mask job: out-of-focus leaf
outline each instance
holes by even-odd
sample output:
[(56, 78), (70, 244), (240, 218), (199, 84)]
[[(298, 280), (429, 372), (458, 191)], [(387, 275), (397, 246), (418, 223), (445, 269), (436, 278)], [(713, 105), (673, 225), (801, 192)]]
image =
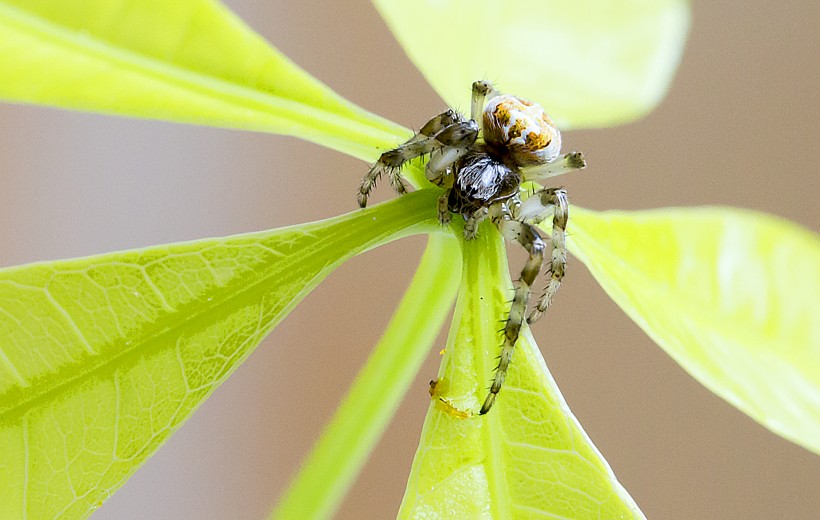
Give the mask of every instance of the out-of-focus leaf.
[(447, 316), (460, 280), (460, 250), (455, 238), (447, 234), (430, 236), (427, 248), (414, 278), (383, 336), (371, 355), (323, 434), (270, 518), (282, 520), (299, 520), (322, 519), (331, 517), (398, 408), (398, 404), (409, 388)]
[(494, 81), (501, 90), (540, 102), (561, 127), (601, 127), (626, 122), (643, 116), (659, 103), (666, 91), (679, 61), (688, 31), (689, 5), (683, 0), (373, 0), (407, 54), (442, 98), (451, 106), (469, 108), (470, 85), (479, 78)]
[(465, 242), (462, 283), (450, 336), (435, 390), (435, 397), (428, 412), (399, 516), (404, 519), (453, 518), (571, 518), (577, 520), (612, 518), (643, 518), (641, 512), (615, 478), (608, 465), (578, 424), (559, 392), (527, 327), (522, 329), (506, 382), (493, 408), (485, 416), (459, 417), (459, 410), (477, 410), (484, 398), (496, 364), (502, 339), (498, 331), (509, 310), (511, 286), (503, 243), (494, 227), (485, 224), (477, 240)]
[(622, 309), (683, 367), (708, 388), (774, 432), (820, 454), (820, 237), (793, 224), (767, 215), (729, 208), (668, 209), (638, 212), (594, 212), (574, 208), (569, 241), (570, 250), (585, 263), (601, 285)]
[(292, 135), (371, 161), (378, 154), (376, 149), (394, 147), (398, 137), (407, 135), (408, 130), (367, 112), (345, 100), (290, 61), (215, 0), (0, 0), (0, 98), (20, 102), (58, 106), (63, 108)]
[(421, 191), (378, 206), (325, 221), (271, 231), (157, 247), (80, 259), (35, 264), (0, 270), (0, 514), (0, 518), (81, 518), (87, 516), (114, 491), (172, 434), (296, 304), (342, 261), (364, 250), (411, 233), (439, 231), (435, 213), (435, 192)]

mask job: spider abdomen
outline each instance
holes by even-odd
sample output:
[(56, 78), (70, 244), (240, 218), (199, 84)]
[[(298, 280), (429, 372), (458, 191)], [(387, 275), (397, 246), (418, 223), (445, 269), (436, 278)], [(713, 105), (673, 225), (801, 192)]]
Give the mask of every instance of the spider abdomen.
[(483, 128), (485, 140), (492, 148), (506, 149), (511, 156), (511, 162), (519, 166), (526, 166), (546, 163), (557, 158), (561, 148), (561, 136), (559, 131), (540, 105), (512, 95), (505, 94), (494, 97), (489, 100), (483, 112)]

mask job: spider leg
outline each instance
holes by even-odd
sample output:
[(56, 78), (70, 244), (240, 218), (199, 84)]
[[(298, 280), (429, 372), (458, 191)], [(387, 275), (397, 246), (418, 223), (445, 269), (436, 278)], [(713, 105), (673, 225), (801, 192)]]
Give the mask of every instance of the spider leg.
[(582, 153), (578, 152), (571, 152), (554, 160), (541, 165), (529, 166), (521, 168), (522, 177), (524, 181), (542, 180), (567, 173), (576, 170), (582, 169), (586, 166), (586, 162)]
[(427, 163), (425, 171), (426, 178), (431, 182), (439, 186), (444, 186), (448, 176), (452, 175), (452, 167), (458, 160), (469, 152), (469, 146), (473, 144), (474, 140), (471, 142), (465, 143), (459, 147), (446, 147), (440, 148), (431, 152), (429, 161)]
[(466, 240), (471, 240), (475, 238), (479, 224), (487, 218), (489, 214), (489, 207), (484, 206), (472, 213), (465, 221), (465, 225), (463, 231), (463, 235)]
[(485, 103), (488, 98), (494, 97), (499, 94), (490, 83), (486, 81), (475, 81), (472, 86), (471, 107), (471, 119), (477, 122), (480, 132), (483, 125), (483, 112)]
[[(388, 173), (392, 185), (399, 194), (405, 193), (406, 189), (402, 180), (400, 169), (406, 162), (420, 156), (430, 153), (443, 147), (468, 147), (474, 142), (477, 135), (476, 123), (472, 121), (465, 121), (457, 114), (450, 110), (432, 119), (422, 128), (422, 132), (415, 135), (405, 143), (391, 150), (385, 151), (365, 175), (359, 188), (358, 201), (361, 208), (366, 206), (368, 196), (383, 173)], [(457, 120), (442, 127), (447, 121)], [(432, 135), (427, 135), (423, 132), (432, 133)]]
[(438, 218), (441, 225), (445, 226), (449, 224), (451, 220), (451, 215), (449, 209), (449, 203), (448, 201), (451, 189), (447, 189), (437, 200), (437, 208)]
[(398, 193), (403, 195), (407, 190), (401, 178), (400, 168), (405, 162), (432, 151), (436, 146), (437, 140), (433, 137), (426, 137), (418, 139), (414, 136), (411, 140), (391, 150), (384, 152), (363, 178), (358, 192), (358, 203), (361, 208), (365, 207), (370, 193), (383, 173), (388, 173), (391, 184)]
[(566, 228), (569, 216), (567, 195), (564, 189), (548, 188), (535, 193), (526, 201), (522, 205), (519, 217), (537, 222), (548, 216), (550, 208), (553, 208), (552, 243), (552, 250), (550, 266), (548, 273), (549, 280), (544, 292), (538, 302), (529, 315), (527, 320), (530, 325), (538, 320), (551, 304), (554, 297), (560, 286), (565, 273), (567, 258), (566, 235)]
[(515, 286), (514, 296), (504, 328), (504, 342), (502, 346), (498, 365), (488, 394), (479, 412), (482, 415), (487, 413), (492, 406), (505, 380), (507, 372), (521, 328), (524, 322), (527, 304), (531, 294), (531, 287), (537, 277), (542, 265), (545, 248), (544, 242), (534, 225), (514, 220), (501, 220), (498, 224), (500, 230), (506, 239), (518, 241), (529, 253), (528, 259)]
[[(449, 126), (463, 121), (463, 117), (458, 113), (450, 109), (432, 118), (412, 137), (403, 146), (412, 145), (421, 141), (425, 141), (425, 138), (433, 137), (445, 128)], [(402, 162), (399, 166), (386, 168), (390, 175), (389, 179), (395, 191), (401, 194), (406, 193), (406, 188), (402, 180), (400, 173)], [(433, 150), (431, 153), (435, 152), (440, 150)]]
[(451, 109), (448, 110), (432, 118), (420, 129), (418, 133), (411, 138), (408, 142), (421, 139), (424, 137), (429, 137), (433, 136), (445, 128), (456, 123), (463, 122), (464, 118), (458, 113)]
[(457, 123), (452, 124), (436, 133), (435, 137), (442, 145), (431, 152), (425, 170), (425, 177), (438, 186), (450, 187), (452, 183), (452, 178), (447, 182), (452, 173), (453, 166), (458, 160), (469, 152), (471, 146), (475, 143), (478, 133), (478, 127), (475, 121), (459, 119)]

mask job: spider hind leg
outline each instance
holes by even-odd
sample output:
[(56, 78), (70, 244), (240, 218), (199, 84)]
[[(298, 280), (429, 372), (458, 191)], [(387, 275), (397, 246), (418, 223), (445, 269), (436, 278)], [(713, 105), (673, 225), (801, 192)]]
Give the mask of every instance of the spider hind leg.
[(519, 242), (529, 253), (528, 259), (515, 286), (515, 290), (508, 317), (503, 330), (504, 342), (501, 348), (498, 365), (489, 392), (478, 414), (483, 415), (490, 410), (505, 381), (507, 372), (521, 328), (524, 324), (527, 306), (531, 293), (531, 288), (540, 271), (544, 258), (545, 244), (538, 231), (533, 225), (516, 220), (500, 220), (497, 225), (505, 238)]
[(532, 324), (540, 318), (551, 304), (562, 282), (565, 273), (567, 262), (566, 229), (569, 216), (567, 192), (561, 188), (547, 188), (535, 193), (521, 205), (520, 218), (527, 219), (538, 222), (544, 219), (552, 208), (553, 217), (551, 243), (552, 247), (550, 265), (547, 275), (549, 279), (546, 287), (536, 306), (532, 310), (527, 319), (528, 323)]

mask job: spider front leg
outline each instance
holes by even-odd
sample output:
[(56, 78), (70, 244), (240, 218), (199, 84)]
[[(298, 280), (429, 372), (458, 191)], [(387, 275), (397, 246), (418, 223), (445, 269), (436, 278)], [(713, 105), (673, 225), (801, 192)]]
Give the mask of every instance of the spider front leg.
[(550, 268), (548, 272), (549, 280), (544, 292), (538, 302), (529, 315), (527, 321), (531, 324), (538, 320), (551, 304), (560, 286), (564, 276), (567, 262), (566, 229), (569, 217), (567, 192), (561, 188), (547, 188), (535, 193), (522, 204), (518, 216), (522, 219), (538, 223), (548, 216), (551, 208), (553, 213), (552, 236), (552, 250)]
[(428, 121), (420, 131), (403, 144), (391, 150), (384, 152), (364, 177), (360, 186), (358, 196), (359, 207), (365, 207), (370, 193), (383, 173), (388, 173), (391, 184), (399, 194), (404, 194), (406, 190), (400, 171), (401, 167), (408, 161), (454, 143), (459, 143), (467, 141), (471, 144), (475, 141), (477, 130), (474, 123), (465, 120), (453, 110), (448, 110)]
[(505, 238), (519, 242), (529, 253), (528, 259), (515, 286), (514, 296), (504, 328), (504, 340), (494, 378), (488, 394), (479, 412), (480, 415), (486, 414), (491, 408), (505, 380), (507, 372), (521, 328), (524, 322), (527, 306), (531, 293), (531, 287), (537, 277), (542, 265), (545, 248), (544, 242), (537, 230), (533, 225), (515, 220), (501, 220), (497, 225)]

